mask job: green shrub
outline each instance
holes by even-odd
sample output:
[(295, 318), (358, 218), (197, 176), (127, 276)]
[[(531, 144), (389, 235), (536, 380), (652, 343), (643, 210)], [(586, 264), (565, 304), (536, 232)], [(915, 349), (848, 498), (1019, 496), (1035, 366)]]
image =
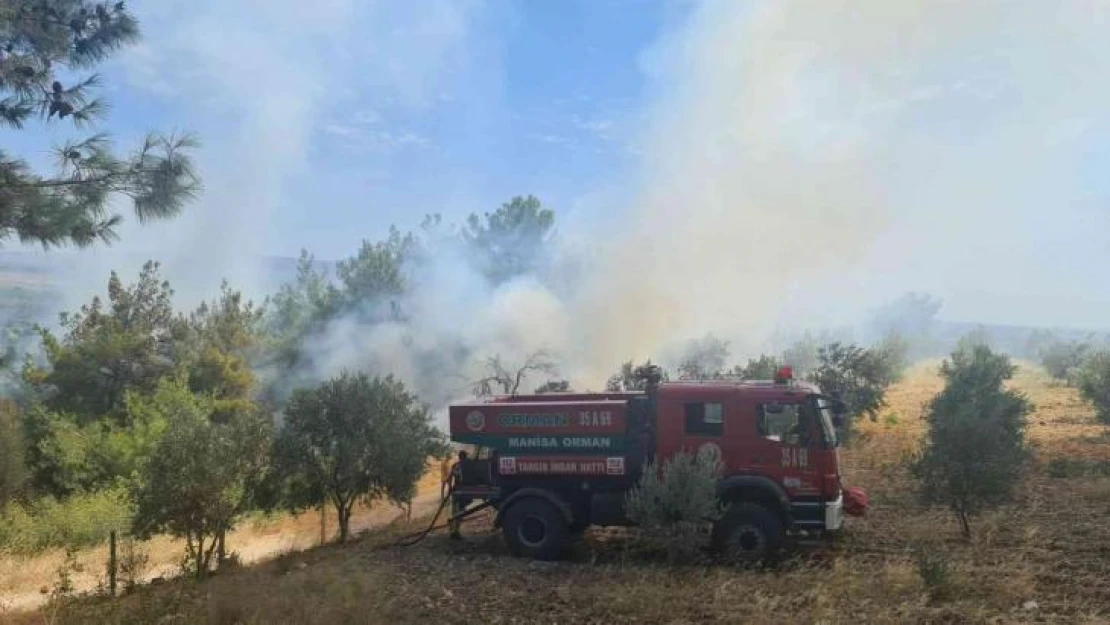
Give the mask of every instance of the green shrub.
[(749, 359), (747, 364), (742, 367), (738, 366), (733, 371), (745, 379), (752, 380), (772, 380), (782, 365), (776, 357), (763, 354), (757, 359)]
[(1110, 352), (1104, 351), (1099, 351), (1089, 357), (1079, 370), (1077, 376), (1079, 389), (1083, 398), (1094, 406), (1097, 419), (1102, 423), (1110, 425)]
[(129, 526), (134, 513), (134, 505), (125, 487), (114, 487), (91, 493), (77, 494), (62, 500), (47, 497), (28, 503), (10, 503), (0, 514), (0, 550), (25, 555), (56, 547), (94, 545), (106, 540), (111, 531), (124, 532)]
[(702, 530), (710, 523), (720, 518), (721, 510), (716, 494), (716, 486), (724, 467), (718, 452), (709, 447), (703, 447), (697, 454), (679, 453), (663, 464), (661, 470), (655, 462), (647, 464), (639, 481), (626, 495), (625, 505), (628, 518), (642, 529), (648, 537), (661, 540), (666, 547), (670, 562), (694, 558), (702, 546)]
[(1007, 356), (993, 352), (989, 347), (979, 344), (958, 349), (942, 366), (941, 373), (946, 383), (944, 389), (929, 402), (927, 412), (928, 432), (924, 449), (912, 466), (913, 473), (921, 482), (921, 493), (926, 503), (947, 504), (959, 519), (964, 538), (970, 538), (969, 518), (982, 510), (1011, 500), (1029, 456), (1024, 437), (1025, 417), (1033, 408), (1024, 395), (1004, 387), (1016, 369)]
[(900, 381), (909, 365), (909, 344), (905, 338), (896, 333), (890, 333), (872, 349), (880, 363), (879, 368), (890, 383)]
[(867, 415), (872, 421), (876, 420), (881, 409), (886, 407), (885, 392), (887, 387), (894, 382), (896, 376), (891, 353), (883, 352), (876, 349), (865, 349), (856, 345), (835, 342), (818, 348), (818, 367), (808, 375), (807, 379), (817, 385), (823, 393), (840, 398), (846, 405), (846, 420), (839, 433), (842, 441), (848, 442), (853, 438), (853, 422), (862, 415)]
[(1057, 478), (1068, 478), (1094, 476), (1110, 476), (1110, 461), (1102, 460), (1089, 460), (1065, 458), (1054, 458), (1047, 464), (1047, 472), (1050, 477)]
[(952, 597), (956, 590), (951, 567), (946, 555), (930, 549), (920, 549), (915, 555), (915, 562), (918, 574), (925, 586), (930, 599), (934, 601), (943, 601)]
[(1044, 347), (1040, 354), (1041, 364), (1052, 377), (1058, 380), (1063, 381), (1069, 386), (1075, 384), (1089, 352), (1091, 347), (1090, 343), (1077, 341), (1070, 342), (1056, 341)]

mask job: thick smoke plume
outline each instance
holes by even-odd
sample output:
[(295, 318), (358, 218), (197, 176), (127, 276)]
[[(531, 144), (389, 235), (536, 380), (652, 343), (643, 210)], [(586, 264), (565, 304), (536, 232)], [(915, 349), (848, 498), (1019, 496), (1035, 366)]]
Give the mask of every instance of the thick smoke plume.
[[(406, 264), (410, 291), (396, 303), (401, 316), (343, 315), (304, 340), (309, 363), (289, 379), (306, 383), (351, 367), (398, 374), (435, 406), (469, 395), (492, 355), (511, 368), (542, 348), (550, 351), (575, 389), (597, 389), (623, 360), (652, 358), (674, 367), (686, 342), (710, 333), (730, 340), (733, 361), (783, 347), (782, 338), (809, 329), (872, 337), (860, 324), (866, 311), (909, 290), (939, 295), (948, 319), (1032, 325), (1099, 326), (1110, 312), (1110, 298), (1096, 269), (1110, 261), (1105, 163), (1110, 103), (1109, 3), (1102, 1), (766, 1), (709, 0), (698, 4), (641, 58), (650, 89), (635, 150), (642, 156), (634, 176), (607, 184), (601, 210), (576, 213), (555, 205), (558, 238), (542, 249), (535, 269), (506, 281), (490, 281), (473, 251), (453, 238), (436, 238), (427, 254)], [(207, 40), (189, 38), (204, 22), (180, 30), (164, 54), (185, 50), (183, 65), (203, 60), (203, 74), (222, 64), (227, 41), (241, 41), (253, 52), (239, 59), (271, 59), (276, 72), (296, 71), (298, 81), (264, 80), (265, 93), (244, 93), (213, 80), (183, 82), (198, 93), (230, 98), (245, 110), (266, 104), (239, 138), (219, 140), (206, 170), (227, 170), (210, 178), (207, 217), (192, 224), (205, 238), (215, 222), (221, 234), (199, 255), (195, 244), (179, 245), (166, 272), (183, 295), (215, 291), (221, 271), (234, 268), (233, 285), (252, 279), (243, 258), (256, 256), (270, 215), (300, 169), (314, 121), (326, 111), (325, 89), (307, 89), (300, 81), (340, 84), (352, 61), (334, 68), (326, 59), (330, 28), (347, 22), (358, 3), (334, 0), (313, 27), (313, 55), (253, 38), (226, 37), (218, 27)], [(102, 288), (105, 262), (92, 278), (75, 270), (77, 304)], [(296, 21), (316, 8), (283, 1), (270, 18)], [(405, 93), (427, 95), (443, 76), (422, 70)], [(254, 208), (239, 211), (249, 227), (222, 218), (229, 206)], [(254, 22), (250, 16), (225, 20), (235, 33)], [(205, 285), (197, 290), (175, 279), (181, 270)], [(208, 2), (205, 11), (232, 10), (231, 5)], [(170, 11), (147, 21), (175, 24)], [(124, 266), (110, 264), (131, 277), (140, 262)], [(377, 310), (390, 302), (370, 301), (361, 308)], [(524, 391), (547, 381), (533, 375)], [(470, 24), (457, 15), (445, 23)], [(422, 8), (408, 17), (420, 24)]]
[[(447, 381), (474, 379), (491, 353), (518, 361), (537, 348), (553, 349), (573, 387), (598, 388), (623, 359), (675, 358), (677, 346), (711, 331), (732, 341), (736, 359), (770, 347), (771, 336), (811, 327), (851, 326), (869, 308), (909, 290), (928, 290), (956, 302), (955, 315), (1021, 323), (1082, 323), (1096, 316), (1066, 318), (1042, 299), (1076, 294), (1084, 287), (1072, 274), (1050, 282), (1051, 268), (1090, 257), (1050, 246), (1064, 236), (1094, 243), (1089, 224), (1108, 224), (1105, 211), (1083, 184), (1084, 155), (1107, 130), (1098, 116), (1110, 106), (1110, 48), (1104, 41), (1110, 5), (1103, 2), (909, 2), (706, 2), (643, 59), (655, 93), (640, 146), (643, 157), (640, 174), (626, 182), (622, 204), (606, 215), (574, 219), (583, 229), (561, 234), (579, 247), (552, 248), (545, 271), (495, 286), (486, 281), (464, 249), (447, 246), (415, 271), (407, 322), (368, 329), (341, 320), (320, 347), (323, 372), (361, 362), (399, 373), (441, 400), (465, 390)], [(1106, 298), (1085, 310), (1110, 311)]]
[[(658, 94), (643, 143), (643, 173), (634, 183), (633, 201), (606, 235), (605, 253), (572, 308), (581, 335), (579, 360), (593, 379), (622, 357), (655, 355), (670, 342), (718, 331), (747, 349), (758, 348), (775, 328), (848, 324), (867, 308), (907, 290), (926, 289), (957, 302), (954, 314), (1021, 323), (1058, 323), (1066, 313), (1047, 307), (1046, 295), (1075, 296), (1086, 287), (1060, 264), (1083, 262), (1085, 254), (1053, 246), (1062, 236), (1092, 242), (1106, 255), (1105, 236), (1093, 236), (1082, 223), (1107, 223), (1105, 207), (1082, 182), (1086, 156), (1108, 129), (1098, 121), (1110, 102), (1105, 75), (1110, 66), (1110, 47), (1104, 42), (1110, 4), (1105, 2), (834, 2), (706, 2), (645, 60)], [(1096, 309), (1110, 310), (1104, 297)]]

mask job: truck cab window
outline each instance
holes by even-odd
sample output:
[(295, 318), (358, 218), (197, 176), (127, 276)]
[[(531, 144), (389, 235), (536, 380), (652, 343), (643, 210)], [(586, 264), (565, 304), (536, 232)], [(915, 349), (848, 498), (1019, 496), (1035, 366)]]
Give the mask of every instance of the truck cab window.
[(685, 403), (685, 431), (686, 435), (709, 436), (721, 436), (723, 432), (723, 403)]
[(762, 403), (757, 405), (757, 434), (764, 438), (792, 445), (808, 445), (809, 430), (807, 414), (802, 405), (798, 404)]

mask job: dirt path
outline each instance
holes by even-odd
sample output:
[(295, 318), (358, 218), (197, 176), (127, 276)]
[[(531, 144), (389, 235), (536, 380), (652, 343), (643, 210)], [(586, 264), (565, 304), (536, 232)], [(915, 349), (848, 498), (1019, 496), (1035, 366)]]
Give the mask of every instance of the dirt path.
[[(317, 546), (321, 543), (320, 512), (312, 511), (268, 522), (243, 525), (228, 535), (228, 547), (245, 565), (269, 560), (287, 553), (301, 551)], [(57, 550), (29, 558), (0, 559), (0, 617), (6, 610), (16, 612), (32, 610), (48, 602), (50, 590), (58, 579), (58, 568), (64, 563), (64, 551)], [(151, 560), (140, 578), (145, 582), (177, 575), (184, 548), (182, 541), (162, 536), (140, 545)], [(105, 577), (104, 570), (108, 558), (106, 545), (83, 550), (77, 554), (77, 570), (70, 574), (76, 593), (93, 592)], [(380, 503), (368, 508), (356, 509), (351, 520), (351, 531), (353, 535), (389, 524), (404, 517), (405, 511), (395, 506)], [(438, 472), (422, 479), (418, 487), (418, 495), (413, 501), (411, 513), (414, 518), (433, 513), (440, 502)], [(337, 526), (333, 510), (329, 510), (325, 520), (327, 541), (335, 538)]]

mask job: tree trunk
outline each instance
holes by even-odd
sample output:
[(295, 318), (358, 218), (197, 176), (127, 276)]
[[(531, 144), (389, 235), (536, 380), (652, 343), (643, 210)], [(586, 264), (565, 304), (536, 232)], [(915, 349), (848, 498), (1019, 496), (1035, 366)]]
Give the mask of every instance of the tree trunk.
[(339, 542), (344, 543), (348, 541), (349, 532), (350, 508), (345, 501), (337, 501), (337, 517), (339, 532)]
[(204, 536), (198, 533), (194, 557), (195, 573), (196, 579), (200, 580), (204, 578), (207, 572), (207, 564), (205, 559)]
[(221, 568), (224, 566), (226, 558), (226, 553), (225, 542), (226, 530), (221, 529), (218, 534), (216, 540), (217, 540), (216, 553), (216, 563), (217, 569)]
[(203, 557), (202, 561), (202, 565), (204, 573), (201, 578), (206, 577), (209, 572), (213, 557), (219, 542), (214, 535), (210, 544), (206, 551), (201, 551)]
[(971, 537), (971, 533), (968, 516), (966, 512), (958, 509), (956, 513), (960, 522), (962, 535), (965, 540), (970, 541)]

